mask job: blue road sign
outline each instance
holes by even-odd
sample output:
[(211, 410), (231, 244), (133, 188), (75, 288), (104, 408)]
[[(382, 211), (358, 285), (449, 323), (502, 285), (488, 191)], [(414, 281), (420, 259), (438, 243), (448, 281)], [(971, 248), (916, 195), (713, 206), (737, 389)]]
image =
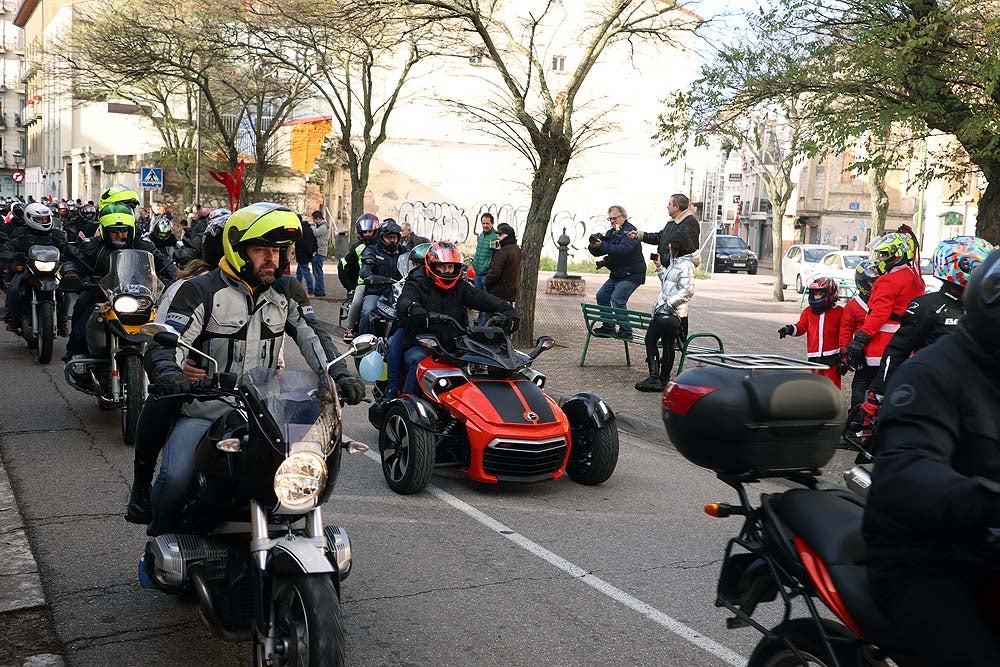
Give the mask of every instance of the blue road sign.
[(142, 167), (140, 180), (141, 182), (141, 187), (145, 189), (163, 189), (163, 173), (161, 168), (149, 167)]

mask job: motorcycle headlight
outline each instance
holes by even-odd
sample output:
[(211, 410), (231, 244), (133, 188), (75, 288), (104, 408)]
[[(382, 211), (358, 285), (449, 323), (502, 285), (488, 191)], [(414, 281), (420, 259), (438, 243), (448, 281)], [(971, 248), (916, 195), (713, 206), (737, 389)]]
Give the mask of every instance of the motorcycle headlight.
[(326, 485), (327, 477), (327, 468), (325, 460), (318, 454), (311, 452), (298, 452), (290, 455), (280, 464), (274, 478), (274, 491), (280, 503), (290, 510), (310, 509)]
[(127, 295), (122, 295), (114, 299), (113, 307), (116, 312), (129, 314), (130, 313), (136, 313), (140, 308), (140, 301), (135, 297)]
[(46, 273), (54, 271), (56, 266), (57, 262), (53, 261), (35, 261), (34, 266), (36, 270), (41, 273)]

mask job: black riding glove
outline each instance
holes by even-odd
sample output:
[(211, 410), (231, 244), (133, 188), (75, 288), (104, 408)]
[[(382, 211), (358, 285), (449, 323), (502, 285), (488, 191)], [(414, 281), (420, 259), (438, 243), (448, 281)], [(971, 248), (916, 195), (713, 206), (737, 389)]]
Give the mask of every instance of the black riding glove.
[(362, 401), (365, 397), (365, 384), (361, 379), (352, 375), (347, 374), (338, 376), (335, 380), (339, 396), (349, 405), (356, 405)]
[(150, 392), (160, 395), (167, 395), (187, 393), (191, 390), (191, 381), (178, 369), (168, 369), (156, 374), (156, 383), (150, 386)]
[(795, 331), (794, 325), (786, 325), (778, 330), (778, 336), (782, 339), (789, 335), (794, 335)]
[(866, 366), (866, 359), (864, 349), (866, 344), (871, 341), (871, 336), (859, 330), (855, 334), (846, 350), (846, 361), (849, 367), (853, 370), (858, 370)]
[(519, 327), (520, 318), (514, 310), (510, 310), (499, 314), (504, 318), (504, 322), (501, 323), (501, 328), (506, 334), (511, 335), (517, 331)]
[(409, 319), (409, 328), (415, 330), (426, 331), (429, 327), (429, 315), (428, 311), (418, 304), (412, 304), (409, 309), (407, 315)]

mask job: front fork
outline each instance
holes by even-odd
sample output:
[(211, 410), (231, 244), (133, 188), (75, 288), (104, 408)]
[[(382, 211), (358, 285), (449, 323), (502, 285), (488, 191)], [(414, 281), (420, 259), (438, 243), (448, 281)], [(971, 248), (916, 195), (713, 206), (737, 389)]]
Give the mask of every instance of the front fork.
[(109, 342), (110, 364), (110, 384), (111, 398), (116, 402), (120, 402), (122, 398), (121, 382), (117, 358), (120, 347), (117, 336), (111, 335)]

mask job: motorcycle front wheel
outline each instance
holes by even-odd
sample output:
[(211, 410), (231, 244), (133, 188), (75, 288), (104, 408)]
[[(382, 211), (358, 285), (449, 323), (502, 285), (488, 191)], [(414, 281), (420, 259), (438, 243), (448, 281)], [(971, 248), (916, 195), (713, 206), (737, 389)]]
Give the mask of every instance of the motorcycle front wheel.
[[(885, 662), (869, 663), (864, 660), (856, 636), (847, 628), (841, 624), (826, 620), (821, 622), (836, 657), (836, 663), (832, 658), (823, 641), (819, 627), (814, 619), (800, 618), (788, 621), (771, 630), (776, 636), (773, 640), (765, 637), (758, 643), (750, 657), (746, 667), (800, 667), (804, 664), (808, 667), (863, 667), (867, 665), (885, 665)], [(800, 660), (789, 644), (795, 647), (805, 661)]]
[(610, 478), (616, 467), (619, 454), (619, 437), (617, 427), (614, 422), (610, 422), (595, 430), (591, 435), (593, 442), (593, 452), (579, 459), (574, 459), (572, 451), (570, 461), (567, 466), (567, 473), (572, 480), (577, 483), (590, 486), (601, 484)]
[(254, 664), (258, 667), (264, 667), (269, 664), (273, 667), (342, 667), (345, 663), (345, 633), (338, 595), (329, 574), (279, 578), (274, 581), (272, 605), (273, 634), (275, 641), (275, 653), (270, 664), (265, 659), (262, 637), (256, 638), (254, 644)]
[(53, 344), (55, 336), (54, 307), (54, 303), (43, 301), (38, 304), (38, 330), (36, 333), (38, 343), (37, 346), (37, 361), (42, 364), (47, 364), (51, 361), (53, 350)]
[(130, 355), (123, 358), (121, 374), (122, 380), (122, 393), (121, 412), (123, 440), (126, 445), (134, 446), (136, 434), (140, 414), (144, 401), (145, 377), (141, 360), (138, 356)]

